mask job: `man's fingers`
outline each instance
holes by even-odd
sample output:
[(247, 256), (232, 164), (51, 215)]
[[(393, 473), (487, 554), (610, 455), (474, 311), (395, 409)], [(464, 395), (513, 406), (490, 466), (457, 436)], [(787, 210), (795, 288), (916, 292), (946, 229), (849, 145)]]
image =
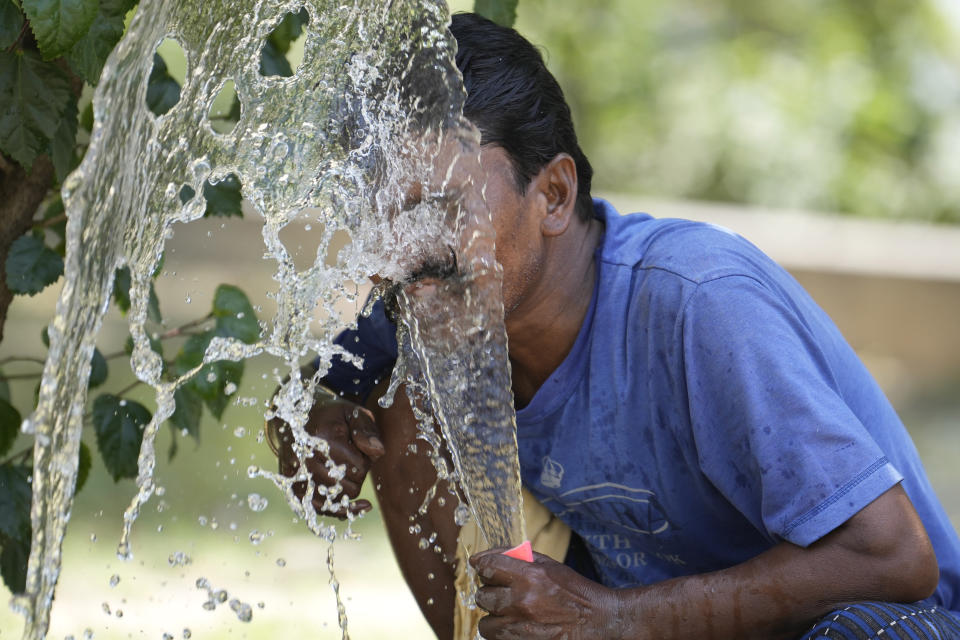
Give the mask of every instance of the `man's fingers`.
[(477, 606), (490, 613), (496, 615), (502, 615), (512, 602), (511, 588), (499, 586), (485, 586), (478, 589), (475, 599)]
[[(315, 494), (312, 504), (315, 510), (318, 514), (337, 518), (343, 520), (347, 520), (347, 514), (339, 502), (339, 500), (335, 501), (337, 503), (334, 507), (325, 509), (326, 499)], [(354, 515), (358, 515), (372, 510), (372, 505), (367, 499), (358, 499), (348, 503), (347, 510)]]
[(380, 437), (379, 429), (372, 414), (368, 409), (355, 405), (344, 405), (344, 414), (348, 427), (351, 440), (357, 448), (372, 460), (376, 460), (385, 453), (385, 448)]
[(502, 554), (503, 549), (498, 549), (477, 553), (469, 559), (484, 584), (491, 585), (509, 586), (513, 584), (518, 573), (529, 567), (530, 563), (503, 555)]

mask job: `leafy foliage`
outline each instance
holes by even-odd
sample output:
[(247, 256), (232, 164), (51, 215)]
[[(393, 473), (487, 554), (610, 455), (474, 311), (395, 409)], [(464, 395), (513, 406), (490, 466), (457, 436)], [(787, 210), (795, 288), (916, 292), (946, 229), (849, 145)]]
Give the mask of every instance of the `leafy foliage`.
[(0, 49), (7, 49), (15, 43), (20, 33), (24, 23), (24, 18), (16, 6), (11, 2), (0, 2)]
[(57, 280), (63, 273), (63, 260), (57, 253), (44, 245), (43, 240), (32, 234), (23, 236), (14, 241), (7, 258), (6, 267), (7, 286), (15, 293), (34, 295)]
[(475, 0), (474, 12), (487, 18), (503, 26), (512, 27), (516, 19), (518, 0)]
[(169, 74), (166, 63), (160, 55), (154, 53), (154, 64), (149, 77), (146, 98), (147, 107), (155, 114), (159, 116), (168, 112), (180, 100), (180, 87), (176, 80)]
[(255, 312), (246, 295), (239, 288), (229, 285), (220, 285), (216, 290), (213, 303), (213, 315), (216, 320), (215, 329), (215, 335), (225, 337), (234, 337), (248, 344), (254, 343), (260, 336), (260, 328)]
[(293, 41), (300, 37), (303, 27), (308, 21), (309, 17), (305, 9), (301, 9), (298, 13), (289, 13), (284, 16), (277, 28), (272, 31), (265, 42), (261, 57), (260, 73), (265, 76), (277, 76), (288, 77), (293, 75), (293, 70), (286, 56)]
[(11, 448), (18, 436), (22, 420), (20, 413), (8, 400), (10, 399), (0, 398), (0, 456), (5, 455)]
[(224, 180), (214, 183), (208, 181), (204, 183), (203, 194), (207, 203), (204, 216), (220, 217), (242, 216), (241, 202), (242, 204), (241, 184), (236, 175), (231, 173)]
[(92, 85), (96, 85), (99, 79), (106, 58), (123, 35), (124, 29), (124, 12), (114, 13), (115, 8), (111, 8), (108, 4), (101, 2), (98, 12), (87, 33), (82, 36), (73, 46), (67, 55), (67, 59), (72, 69), (87, 82)]
[(86, 34), (97, 16), (98, 0), (22, 0), (21, 5), (29, 20), (40, 50), (47, 61), (64, 55)]
[(5, 51), (0, 51), (0, 103), (5, 105), (0, 114), (0, 150), (27, 168), (31, 167), (35, 156), (48, 151), (72, 99), (68, 76), (56, 65), (44, 63), (40, 56), (31, 51)]
[(25, 467), (8, 463), (0, 465), (0, 534), (10, 539), (16, 539), (29, 535), (30, 525), (29, 509), (31, 496), (30, 486)]
[[(137, 3), (133, 0), (0, 0), (0, 149), (4, 157), (30, 170), (37, 157), (46, 154), (54, 166), (56, 183), (34, 218), (34, 227), (16, 242), (4, 258), (9, 286), (15, 293), (32, 295), (57, 280), (63, 271), (67, 217), (58, 187), (81, 158), (94, 123), (92, 106), (79, 101), (81, 81), (96, 86), (107, 58), (123, 34), (125, 18)], [(216, 291), (209, 314), (173, 330), (165, 327), (156, 290), (150, 283), (147, 319), (161, 329), (149, 333), (151, 348), (163, 358), (165, 340), (184, 341), (174, 358), (163, 362), (162, 375), (168, 382), (188, 372), (198, 370), (174, 394), (176, 409), (169, 422), (174, 434), (170, 454), (176, 452), (177, 438), (182, 433), (198, 440), (204, 408), (221, 418), (242, 378), (243, 364), (229, 361), (203, 363), (203, 355), (213, 337), (228, 337), (248, 343), (259, 339), (260, 327), (254, 310), (242, 290), (225, 284)], [(21, 412), (11, 401), (7, 378), (0, 372), (0, 576), (11, 591), (23, 591), (30, 546), (30, 448), (10, 453), (20, 436)], [(102, 464), (115, 480), (135, 477), (144, 427), (153, 418), (149, 408), (128, 398), (125, 391), (97, 395), (84, 421), (93, 431)], [(147, 80), (146, 104), (158, 117), (168, 112), (180, 100), (180, 87), (161, 55), (155, 55), (153, 68)], [(293, 72), (285, 56), (307, 20), (306, 10), (287, 16), (269, 38), (265, 64), (288, 75)], [(207, 216), (241, 216), (241, 181), (233, 173), (220, 182), (203, 184)], [(92, 354), (89, 388), (106, 386), (110, 359), (131, 354), (133, 341), (128, 337), (124, 352), (104, 355), (98, 348)], [(116, 272), (112, 300), (124, 314), (130, 310), (131, 273), (123, 267)], [(84, 487), (94, 462), (90, 446), (80, 443), (76, 491)], [(215, 116), (226, 129), (240, 117), (240, 105), (234, 93), (230, 108)], [(186, 200), (196, 195), (185, 185), (181, 194)], [(46, 328), (40, 332), (44, 344), (50, 348)]]
[(957, 70), (960, 61), (960, 37), (933, 0), (775, 2), (756, 0), (610, 0), (584, 10), (580, 4), (524, 0), (518, 22), (519, 30), (548, 52), (548, 61), (571, 103), (581, 144), (595, 166), (595, 188), (665, 196), (844, 212), (858, 215), (960, 222), (960, 188), (954, 159), (960, 142)]
[(115, 481), (124, 478), (135, 478), (137, 474), (137, 460), (145, 426), (151, 419), (151, 412), (141, 404), (110, 394), (102, 394), (95, 399), (93, 406), (93, 423), (96, 434), (98, 447), (106, 467)]

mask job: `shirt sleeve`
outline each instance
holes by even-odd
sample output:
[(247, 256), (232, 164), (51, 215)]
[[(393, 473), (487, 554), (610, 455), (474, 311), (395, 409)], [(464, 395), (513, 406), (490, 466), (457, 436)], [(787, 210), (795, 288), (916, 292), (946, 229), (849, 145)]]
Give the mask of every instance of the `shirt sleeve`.
[[(390, 375), (397, 358), (396, 326), (389, 320), (385, 312), (383, 300), (378, 300), (373, 306), (369, 316), (359, 315), (356, 328), (343, 331), (334, 339), (334, 343), (349, 353), (362, 358), (359, 366), (339, 355), (333, 357), (330, 366), (322, 380), (325, 385), (336, 391), (357, 396), (364, 401), (378, 382), (386, 376)], [(319, 359), (313, 363), (315, 368), (320, 368)]]
[(836, 376), (844, 373), (834, 370), (818, 339), (820, 329), (807, 324), (789, 299), (748, 276), (729, 276), (702, 283), (688, 299), (681, 318), (684, 369), (693, 435), (702, 472), (726, 499), (773, 540), (787, 540), (804, 547), (826, 535), (903, 478), (841, 396)]

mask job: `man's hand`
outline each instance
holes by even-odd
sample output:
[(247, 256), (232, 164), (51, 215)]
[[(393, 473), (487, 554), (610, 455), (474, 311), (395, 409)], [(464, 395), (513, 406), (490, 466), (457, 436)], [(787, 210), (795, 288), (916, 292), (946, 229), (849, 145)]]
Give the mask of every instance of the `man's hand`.
[[(348, 510), (354, 514), (367, 511), (372, 507), (366, 499), (356, 499), (372, 463), (384, 454), (385, 450), (373, 414), (367, 409), (344, 399), (318, 397), (310, 412), (305, 429), (308, 434), (324, 439), (329, 444), (329, 456), (317, 450), (307, 452), (304, 456), (307, 471), (316, 486), (312, 500), (316, 513), (345, 519), (348, 513), (339, 505), (344, 494), (351, 501)], [(291, 478), (298, 473), (300, 464), (294, 449), (294, 439), (291, 427), (277, 417), (267, 424), (267, 433), (271, 447), (279, 458), (279, 473)], [(328, 496), (328, 489), (337, 485), (335, 467), (345, 465), (343, 477), (339, 481), (343, 493)], [(294, 493), (302, 500), (307, 487), (306, 480), (294, 483)], [(331, 509), (327, 497), (337, 504)]]
[(581, 576), (568, 567), (540, 554), (534, 554), (534, 562), (529, 563), (502, 555), (503, 548), (475, 554), (470, 560), (483, 584), (476, 596), (476, 604), (490, 614), (479, 622), (479, 632), (486, 640), (528, 639), (535, 640), (564, 638), (570, 640), (613, 637), (606, 632), (618, 623), (618, 599), (615, 591)]
[(840, 603), (870, 600), (910, 603), (928, 597), (938, 585), (938, 571), (935, 554), (921, 522), (902, 486), (895, 485), (835, 530), (805, 548), (784, 541), (741, 564), (713, 572), (673, 578), (649, 586), (612, 590), (586, 580), (567, 568), (538, 555), (532, 564), (487, 552), (470, 558), (485, 586), (478, 591), (477, 604), (492, 614), (480, 622), (481, 633), (488, 639), (525, 638), (617, 638), (671, 640), (693, 638), (711, 640), (756, 638), (766, 640), (798, 637)]

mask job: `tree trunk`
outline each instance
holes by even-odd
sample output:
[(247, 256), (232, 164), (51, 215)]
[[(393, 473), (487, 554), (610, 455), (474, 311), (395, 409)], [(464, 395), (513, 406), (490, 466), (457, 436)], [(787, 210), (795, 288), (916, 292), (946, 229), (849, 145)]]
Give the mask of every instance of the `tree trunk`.
[(54, 183), (54, 168), (48, 155), (38, 155), (29, 173), (17, 163), (6, 156), (0, 155), (0, 342), (3, 337), (3, 330), (8, 308), (14, 296), (7, 286), (6, 269), (6, 261), (12, 243), (32, 227), (34, 214)]

